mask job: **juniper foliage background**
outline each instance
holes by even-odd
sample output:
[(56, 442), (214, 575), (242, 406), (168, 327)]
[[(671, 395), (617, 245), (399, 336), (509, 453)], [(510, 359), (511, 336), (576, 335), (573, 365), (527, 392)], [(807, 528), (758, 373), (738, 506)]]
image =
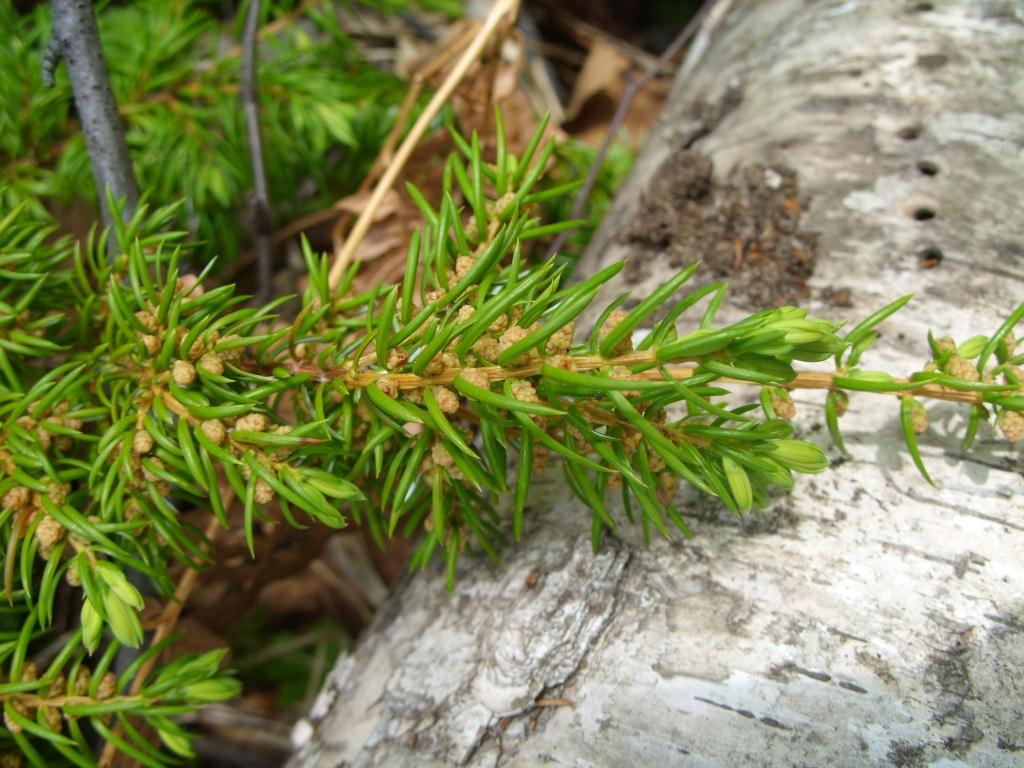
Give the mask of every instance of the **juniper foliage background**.
[[(926, 396), (965, 403), (969, 444), (985, 422), (996, 422), (1009, 440), (1024, 437), (1024, 395), (1013, 330), (1024, 316), (1022, 305), (993, 334), (964, 341), (929, 338), (931, 359), (905, 379), (860, 367), (879, 327), (910, 299), (900, 298), (849, 330), (793, 307), (769, 309), (722, 328), (714, 324), (727, 287), (717, 283), (686, 293), (695, 264), (646, 297), (618, 297), (590, 330), (575, 325), (622, 264), (571, 283), (564, 258), (539, 259), (546, 238), (582, 223), (563, 220), (578, 181), (550, 182), (556, 147), (540, 130), (518, 156), (506, 146), (500, 113), (496, 117), (496, 152), (484, 153), (481, 136), (452, 134), (458, 150), (445, 160), (439, 207), (414, 186), (407, 189), (424, 219), (409, 245), (403, 283), (353, 292), (358, 263), (331, 286), (328, 258), (303, 249), (309, 280), (296, 315), (277, 316), (288, 296), (255, 308), (231, 286), (210, 281), (209, 248), (234, 250), (242, 231), (233, 215), (250, 184), (236, 96), (237, 58), (213, 54), (198, 66), (193, 50), (217, 39), (211, 17), (200, 2), (109, 7), (102, 19), (115, 52), (110, 55), (138, 169), (152, 200), (184, 195), (186, 203), (142, 206), (130, 221), (77, 242), (58, 236), (43, 201), (48, 196), (91, 189), (84, 150), (67, 120), (67, 93), (1, 81), (7, 186), (0, 194), (0, 546), (3, 552), (0, 652), (1, 751), (39, 765), (96, 765), (98, 745), (107, 742), (144, 765), (161, 766), (191, 756), (190, 737), (173, 718), (239, 692), (220, 651), (153, 664), (172, 638), (154, 644), (139, 620), (144, 598), (127, 573), (139, 573), (161, 600), (171, 599), (174, 569), (205, 567), (216, 526), (242, 525), (251, 549), (260, 522), (280, 519), (294, 526), (364, 524), (380, 544), (399, 533), (419, 538), (412, 567), (443, 560), (451, 586), (465, 551), (493, 557), (525, 530), (528, 479), (554, 461), (591, 514), (594, 547), (624, 524), (640, 524), (646, 536), (690, 535), (683, 513), (672, 502), (682, 480), (741, 515), (793, 486), (795, 473), (819, 472), (828, 464), (823, 450), (793, 436), (791, 388), (825, 388), (828, 427), (841, 448), (840, 420), (850, 391), (896, 395), (909, 452), (927, 477), (916, 436), (927, 428)], [(317, 36), (295, 27), (261, 73), (270, 169), (281, 200), (299, 200), (299, 173), (323, 174), (332, 144), (350, 147), (352, 164), (365, 162), (384, 129), (367, 121), (397, 93), (395, 80), (374, 73), (352, 94), (329, 73), (363, 66), (349, 58), (325, 67), (319, 56), (347, 50), (342, 32), (314, 9), (307, 11)], [(27, 50), (41, 50), (42, 13), (22, 20), (5, 12), (26, 38), (4, 41), (1, 55), (30, 79)], [(111, 667), (124, 645), (143, 650), (127, 669)], [(553, 174), (572, 177), (573, 154), (563, 151)], [(796, 365), (832, 360), (836, 372), (798, 371)], [(737, 386), (760, 386), (760, 394), (735, 405)], [(315, 61), (322, 79), (293, 80)], [(193, 235), (204, 228), (219, 237), (196, 247)], [(208, 264), (203, 275), (186, 274), (185, 264)]]
[[(380, 542), (399, 531), (422, 535), (410, 565), (420, 567), (441, 556), (452, 584), (467, 546), (496, 559), (507, 532), (517, 540), (525, 527), (527, 479), (557, 458), (569, 485), (591, 510), (594, 546), (628, 520), (665, 536), (690, 530), (671, 500), (681, 479), (741, 514), (794, 484), (794, 473), (822, 471), (828, 462), (820, 448), (792, 436), (790, 388), (827, 380), (830, 424), (834, 431), (848, 390), (901, 394), (908, 444), (917, 461), (916, 435), (924, 412), (912, 394), (972, 402), (973, 426), (995, 417), (1009, 438), (1024, 433), (1024, 398), (1011, 330), (1024, 315), (1023, 305), (992, 335), (963, 343), (932, 339), (933, 360), (906, 381), (858, 368), (878, 326), (908, 301), (899, 299), (841, 336), (839, 325), (791, 307), (767, 310), (725, 327), (713, 326), (726, 286), (717, 283), (680, 296), (695, 264), (624, 312), (625, 295), (605, 309), (593, 332), (577, 333), (574, 323), (621, 264), (570, 285), (559, 262), (526, 259), (530, 244), (576, 222), (541, 223), (535, 211), (579, 184), (538, 188), (555, 144), (542, 142), (543, 125), (520, 158), (500, 142), (495, 158), (483, 158), (478, 137), (456, 137), (459, 151), (447, 159), (441, 207), (410, 186), (425, 221), (410, 243), (404, 282), (351, 295), (356, 263), (337, 287), (328, 285), (328, 260), (305, 249), (310, 283), (293, 321), (274, 318), (276, 303), (251, 308), (231, 285), (206, 288), (203, 277), (182, 274), (185, 234), (171, 230), (178, 208), (140, 209), (130, 222), (81, 244), (49, 240), (51, 226), (27, 204), (4, 206), (0, 230), (0, 420), (2, 424), (0, 541), (5, 552), (0, 660), (7, 674), (0, 688), (7, 730), (0, 739), (40, 766), (60, 756), (78, 765), (94, 764), (90, 730), (148, 766), (190, 754), (188, 735), (170, 717), (239, 692), (214, 652), (145, 671), (163, 644), (151, 647), (120, 676), (109, 671), (119, 647), (146, 645), (138, 613), (143, 598), (125, 575), (129, 568), (145, 576), (160, 595), (172, 594), (171, 564), (202, 568), (209, 558), (205, 535), (184, 513), (201, 508), (219, 525), (229, 525), (231, 497), (239, 499), (250, 547), (257, 522), (279, 516), (294, 526), (365, 524)], [(730, 407), (723, 398), (742, 382), (764, 386), (760, 403)], [(837, 374), (797, 373), (792, 364), (835, 358)], [(142, 721), (158, 731), (166, 752), (153, 747), (138, 729)], [(696, 312), (697, 329), (680, 334), (677, 321)], [(624, 520), (614, 514), (609, 495), (621, 497)], [(107, 238), (115, 238), (118, 257), (109, 261)], [(505, 498), (511, 511), (508, 527), (499, 511)]]
[[(200, 264), (216, 256), (229, 263), (250, 242), (246, 229), (247, 196), (253, 188), (252, 169), (238, 93), (241, 64), (240, 29), (226, 28), (216, 14), (220, 6), (200, 0), (139, 0), (133, 3), (100, 5), (97, 13), (101, 36), (137, 176), (150, 201), (158, 206), (182, 200), (173, 224), (201, 241), (195, 255)], [(262, 40), (259, 70), (261, 112), (268, 181), (274, 200), (274, 225), (279, 225), (309, 211), (322, 209), (356, 188), (391, 128), (405, 90), (401, 79), (365, 62), (355, 41), (345, 32), (335, 3), (262, 2), (263, 22), (286, 21)], [(66, 68), (58, 67), (55, 88), (46, 88), (41, 81), (41, 62), (49, 36), (49, 10), (44, 2), (23, 14), (16, 11), (11, 0), (0, 0), (0, 93), (0, 167), (8, 205), (26, 201), (41, 214), (46, 200), (67, 203), (82, 195), (95, 202), (88, 155), (72, 114), (72, 100)], [(390, 10), (402, 10), (408, 3), (384, 3)], [(449, 12), (458, 10), (455, 3), (442, 3)]]

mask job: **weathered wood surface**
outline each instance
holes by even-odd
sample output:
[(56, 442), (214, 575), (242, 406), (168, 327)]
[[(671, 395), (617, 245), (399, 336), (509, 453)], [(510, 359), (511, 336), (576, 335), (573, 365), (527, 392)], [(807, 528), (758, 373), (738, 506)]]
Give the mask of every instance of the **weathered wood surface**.
[[(1024, 765), (1024, 486), (1021, 453), (985, 431), (973, 457), (963, 457), (953, 431), (964, 423), (956, 407), (935, 406), (922, 450), (940, 489), (926, 485), (902, 450), (894, 401), (857, 395), (844, 421), (851, 457), (819, 476), (801, 479), (795, 492), (740, 523), (709, 501), (686, 495), (681, 501), (698, 535), (689, 542), (610, 541), (596, 556), (590, 552), (588, 515), (553, 476), (537, 480), (526, 539), (497, 566), (467, 558), (454, 594), (446, 596), (440, 569), (409, 581), (397, 592), (353, 655), (339, 661), (309, 719), (296, 728), (297, 766), (442, 765), (507, 766)], [(800, 227), (820, 234), (809, 303), (819, 315), (858, 318), (904, 292), (918, 295), (897, 324), (889, 321), (867, 364), (891, 371), (917, 371), (926, 355), (926, 329), (959, 338), (993, 328), (1024, 296), (1024, 57), (1024, 7), (1013, 2), (737, 0), (719, 3), (683, 65), (669, 107), (583, 266), (588, 270), (637, 253), (614, 237), (632, 222), (662, 161), (697, 133), (694, 104), (719, 104), (730, 88), (742, 97), (695, 145), (722, 174), (753, 163), (794, 169), (808, 206)], [(798, 396), (800, 434), (826, 446), (820, 395)], [(664, 280), (670, 268), (655, 259), (637, 271), (639, 293)], [(840, 309), (817, 300), (828, 286), (851, 288), (852, 309)], [(927, 247), (939, 247), (945, 258), (934, 269), (921, 269), (916, 255)], [(924, 205), (935, 218), (917, 222), (911, 212)], [(919, 161), (935, 163), (937, 175), (921, 174)]]

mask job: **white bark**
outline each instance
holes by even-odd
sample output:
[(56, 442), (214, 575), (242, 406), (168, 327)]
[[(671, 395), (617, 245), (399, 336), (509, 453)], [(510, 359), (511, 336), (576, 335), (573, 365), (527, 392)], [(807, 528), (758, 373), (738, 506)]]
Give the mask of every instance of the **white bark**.
[[(410, 580), (393, 597), (355, 653), (339, 662), (311, 716), (295, 730), (301, 749), (294, 763), (308, 768), (345, 765), (630, 766), (886, 765), (993, 766), (1024, 764), (1024, 510), (1021, 453), (984, 430), (974, 455), (965, 457), (953, 432), (964, 425), (961, 410), (935, 405), (922, 450), (940, 489), (926, 485), (902, 450), (894, 401), (860, 394), (843, 420), (851, 456), (820, 476), (801, 479), (792, 494), (741, 522), (692, 494), (681, 500), (697, 538), (678, 542), (609, 541), (597, 555), (590, 553), (588, 514), (553, 477), (538, 480), (527, 537), (497, 568), (480, 559), (465, 561), (454, 595), (445, 595), (440, 569)], [(642, 191), (693, 124), (692, 104), (717, 102), (729, 87), (742, 91), (742, 101), (694, 146), (710, 156), (720, 176), (735, 166), (783, 164), (793, 169), (810, 204), (801, 227), (821, 233), (812, 289), (851, 285), (853, 309), (841, 310), (811, 300), (815, 313), (856, 319), (905, 292), (918, 294), (897, 322), (888, 322), (866, 366), (898, 372), (918, 370), (926, 357), (926, 330), (959, 338), (992, 330), (1024, 295), (1024, 222), (1018, 205), (1024, 180), (1024, 9), (1015, 2), (736, 0), (719, 4), (684, 64), (670, 106), (588, 257), (586, 270), (631, 254), (611, 237), (636, 216)], [(798, 396), (801, 436), (827, 444), (819, 395)], [(946, 257), (934, 270), (919, 269), (916, 253), (936, 245)], [(669, 268), (654, 262), (637, 294), (664, 280)], [(937, 212), (930, 222), (915, 221), (909, 212), (924, 203)], [(914, 166), (923, 159), (937, 164), (940, 174), (925, 177)], [(920, 127), (916, 141), (898, 137), (911, 124)]]

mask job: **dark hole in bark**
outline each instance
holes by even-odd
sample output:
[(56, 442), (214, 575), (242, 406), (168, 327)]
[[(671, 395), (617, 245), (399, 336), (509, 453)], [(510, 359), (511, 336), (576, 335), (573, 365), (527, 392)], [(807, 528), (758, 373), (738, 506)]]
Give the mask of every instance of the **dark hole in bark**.
[(897, 134), (899, 138), (908, 141), (917, 139), (921, 134), (921, 127), (917, 125), (910, 125), (912, 126), (907, 126), (899, 130)]
[(939, 174), (940, 170), (938, 166), (933, 162), (925, 160), (917, 162), (916, 166), (917, 170), (923, 175), (930, 176), (935, 176)]
[(912, 214), (914, 219), (918, 221), (927, 221), (935, 218), (936, 212), (933, 208), (921, 206), (915, 209)]
[(928, 12), (934, 10), (934, 4), (930, 2), (920, 2), (912, 6), (911, 10), (915, 12)]
[(948, 56), (941, 53), (935, 53), (931, 54), (924, 54), (917, 57), (917, 65), (925, 69), (932, 70), (940, 68), (948, 63)]
[(918, 260), (920, 268), (930, 269), (939, 265), (944, 257), (942, 251), (933, 245), (922, 250), (918, 255)]

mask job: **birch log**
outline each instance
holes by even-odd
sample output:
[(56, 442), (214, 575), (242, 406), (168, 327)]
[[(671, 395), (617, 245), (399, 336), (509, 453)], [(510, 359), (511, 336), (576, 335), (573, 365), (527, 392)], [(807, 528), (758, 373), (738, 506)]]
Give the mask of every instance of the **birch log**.
[[(399, 589), (354, 653), (338, 662), (311, 714), (296, 729), (296, 767), (449, 765), (498, 766), (991, 766), (1024, 765), (1024, 487), (1021, 452), (986, 431), (970, 458), (958, 448), (964, 413), (953, 407), (933, 406), (922, 449), (939, 489), (924, 483), (902, 450), (895, 401), (861, 394), (843, 420), (850, 455), (821, 476), (800, 479), (795, 492), (740, 522), (696, 495), (679, 500), (697, 532), (694, 540), (643, 544), (633, 539), (610, 540), (597, 555), (590, 553), (588, 515), (554, 476), (537, 479), (525, 541), (506, 550), (501, 566), (467, 557), (454, 594), (446, 595), (440, 568), (409, 580)], [(817, 314), (857, 319), (905, 292), (917, 297), (897, 321), (887, 322), (866, 366), (898, 372), (919, 370), (927, 355), (926, 330), (960, 339), (993, 329), (1024, 296), (1024, 56), (1024, 10), (1020, 3), (976, 0), (735, 0), (717, 4), (681, 69), (668, 108), (581, 268), (591, 271), (620, 257), (643, 260), (610, 292), (648, 290), (675, 269), (620, 235), (645, 216), (665, 164), (685, 145), (709, 160), (719, 181), (736, 169), (774, 181), (795, 178), (804, 204), (800, 230), (817, 233), (817, 260), (806, 300)], [(812, 392), (797, 397), (799, 433), (826, 446), (821, 397)], [(822, 299), (849, 288), (849, 308)]]

